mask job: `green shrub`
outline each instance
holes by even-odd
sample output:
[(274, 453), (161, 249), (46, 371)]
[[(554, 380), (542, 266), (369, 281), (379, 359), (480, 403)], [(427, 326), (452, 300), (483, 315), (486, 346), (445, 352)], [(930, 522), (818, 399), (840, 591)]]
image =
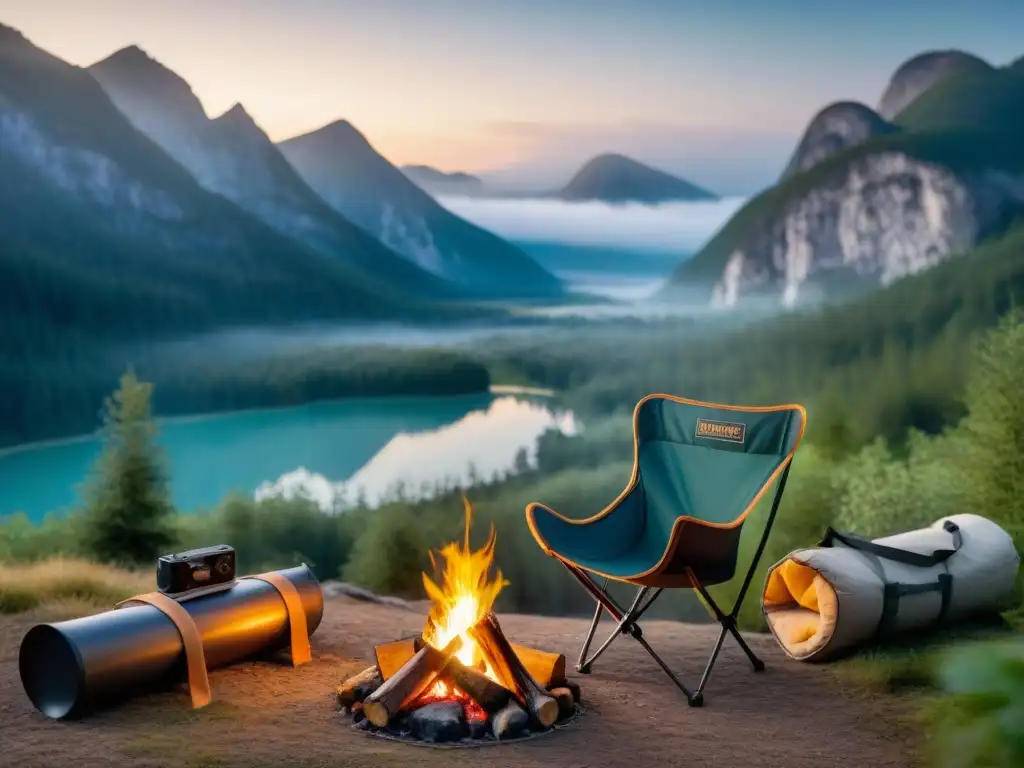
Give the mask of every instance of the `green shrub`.
[(1017, 640), (979, 644), (951, 653), (939, 672), (943, 689), (953, 697), (943, 704), (934, 737), (939, 748), (935, 752), (941, 764), (950, 768), (985, 766), (992, 768), (1016, 768), (1024, 764), (1024, 642)]
[(239, 569), (249, 573), (291, 567), (304, 562), (311, 567), (320, 579), (337, 578), (351, 550), (355, 535), (350, 513), (334, 514), (323, 511), (313, 501), (303, 498), (271, 498), (259, 501), (240, 496), (231, 496), (214, 510), (179, 518), (179, 540), (182, 547), (206, 546), (217, 543), (228, 543), (236, 549)]
[(422, 531), (421, 523), (411, 510), (391, 507), (378, 510), (368, 519), (366, 526), (356, 540), (351, 557), (343, 572), (345, 579), (380, 594), (419, 598), (423, 597), (422, 574), (429, 565), (427, 540)]
[(958, 463), (964, 478), (967, 508), (997, 521), (1013, 535), (1019, 552), (1024, 550), (1024, 396), (1024, 311), (1015, 311), (1005, 317), (998, 328), (981, 339), (975, 349), (966, 395), (969, 412), (963, 423), (964, 449)]
[(24, 512), (0, 518), (0, 563), (31, 563), (55, 557), (83, 557), (88, 554), (83, 545), (84, 533), (81, 515), (64, 516), (48, 515), (40, 524), (33, 524)]

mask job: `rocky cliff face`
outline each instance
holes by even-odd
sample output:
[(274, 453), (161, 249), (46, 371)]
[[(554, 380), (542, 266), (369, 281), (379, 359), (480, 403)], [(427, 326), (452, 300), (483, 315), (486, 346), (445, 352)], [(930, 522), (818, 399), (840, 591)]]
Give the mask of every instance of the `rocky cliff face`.
[(897, 130), (868, 107), (860, 103), (847, 101), (835, 103), (824, 108), (813, 117), (785, 170), (782, 175), (784, 179), (808, 169), (843, 150), (856, 146), (874, 137)]
[(991, 171), (959, 176), (944, 167), (923, 162), (896, 151), (869, 155), (849, 164), (831, 178), (789, 201), (784, 210), (754, 232), (744, 245), (731, 253), (719, 283), (715, 286), (713, 302), (720, 306), (734, 306), (743, 295), (754, 292), (778, 293), (783, 304), (793, 305), (817, 279), (842, 270), (886, 284), (929, 267), (970, 247), (1005, 218), (1011, 208), (1024, 202), (1024, 177)]
[(908, 105), (938, 81), (954, 73), (990, 70), (991, 66), (983, 60), (971, 54), (955, 50), (946, 50), (923, 53), (908, 60), (896, 70), (882, 96), (878, 108), (878, 113), (887, 120), (892, 120)]

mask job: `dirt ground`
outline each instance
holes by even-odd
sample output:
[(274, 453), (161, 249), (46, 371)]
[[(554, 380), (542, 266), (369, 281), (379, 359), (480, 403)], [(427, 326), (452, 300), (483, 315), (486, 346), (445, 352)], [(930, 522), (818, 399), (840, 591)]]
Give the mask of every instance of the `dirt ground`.
[[(545, 766), (562, 768), (672, 766), (734, 768), (827, 768), (831, 766), (908, 766), (913, 763), (911, 745), (869, 702), (850, 699), (837, 690), (826, 671), (786, 660), (768, 637), (753, 637), (752, 645), (769, 667), (756, 676), (734, 642), (728, 640), (709, 684), (704, 708), (691, 709), (649, 656), (628, 637), (618, 638), (588, 676), (569, 674), (581, 684), (587, 712), (566, 729), (531, 741), (477, 749), (440, 749), (402, 744), (371, 737), (351, 727), (349, 719), (335, 712), (333, 697), (337, 684), (372, 663), (372, 646), (420, 631), (424, 619), (416, 612), (339, 597), (326, 600), (324, 621), (313, 637), (314, 662), (295, 669), (272, 662), (249, 662), (210, 673), (215, 702), (203, 710), (192, 711), (184, 688), (137, 699), (79, 722), (55, 723), (34, 710), (23, 692), (17, 670), (17, 650), (25, 630), (48, 614), (0, 618), (0, 766), (172, 766), (179, 768), (206, 766), (468, 766), (497, 762), (505, 768)], [(696, 683), (714, 638), (714, 628), (664, 622), (644, 622), (645, 637), (686, 680)], [(506, 635), (516, 641), (575, 657), (588, 621), (505, 615), (499, 617)]]

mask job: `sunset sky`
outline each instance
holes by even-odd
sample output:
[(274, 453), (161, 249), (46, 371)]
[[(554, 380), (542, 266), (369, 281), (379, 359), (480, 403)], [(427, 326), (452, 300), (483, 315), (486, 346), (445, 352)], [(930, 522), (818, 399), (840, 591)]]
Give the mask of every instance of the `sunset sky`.
[(349, 119), (394, 163), (424, 162), (449, 170), (481, 171), (511, 166), (573, 165), (599, 150), (622, 151), (717, 187), (740, 186), (777, 173), (807, 120), (830, 100), (857, 99), (874, 106), (892, 70), (909, 56), (928, 49), (959, 47), (1001, 64), (1024, 54), (1024, 0), (621, 0), (0, 0), (0, 21), (18, 28), (37, 44), (75, 64), (86, 65), (134, 43), (188, 80), (212, 116), (240, 101), (274, 140), (286, 138), (342, 117)]

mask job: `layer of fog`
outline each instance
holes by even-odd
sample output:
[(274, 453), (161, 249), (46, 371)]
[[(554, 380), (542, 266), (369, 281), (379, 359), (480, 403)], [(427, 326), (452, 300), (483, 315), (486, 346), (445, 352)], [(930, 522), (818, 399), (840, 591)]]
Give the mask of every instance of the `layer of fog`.
[(448, 210), (507, 239), (518, 241), (547, 242), (608, 247), (621, 249), (690, 254), (708, 240), (744, 203), (744, 198), (726, 198), (718, 201), (673, 203), (651, 206), (635, 204), (615, 205), (594, 202), (570, 203), (547, 199), (494, 199), (446, 196), (438, 199)]
[(536, 332), (536, 326), (498, 325), (493, 323), (459, 326), (418, 326), (401, 323), (380, 322), (371, 324), (314, 324), (287, 326), (276, 328), (241, 328), (210, 333), (160, 344), (160, 350), (171, 355), (186, 355), (197, 361), (210, 357), (240, 360), (255, 356), (319, 348), (348, 347), (455, 348), (485, 343), (489, 338)]
[[(607, 247), (621, 250), (626, 261), (630, 251), (676, 254), (681, 260), (699, 248), (744, 203), (741, 197), (709, 202), (675, 203), (656, 206), (630, 205), (613, 206), (600, 203), (568, 203), (546, 199), (476, 199), (446, 196), (440, 200), (451, 211), (510, 240)], [(234, 360), (317, 346), (347, 346), (458, 347), (480, 345), (497, 336), (539, 332), (537, 327), (491, 323), (432, 327), (383, 322), (360, 324), (292, 326), (275, 329), (234, 329), (158, 345), (160, 353), (224, 357)], [(575, 304), (532, 308), (522, 312), (542, 323), (545, 318), (585, 318), (644, 317), (649, 319), (681, 315), (704, 315), (710, 308), (703, 303), (693, 306), (665, 306), (643, 301), (657, 290), (662, 280), (639, 276), (569, 272), (560, 274), (571, 291), (614, 299), (616, 303)]]

